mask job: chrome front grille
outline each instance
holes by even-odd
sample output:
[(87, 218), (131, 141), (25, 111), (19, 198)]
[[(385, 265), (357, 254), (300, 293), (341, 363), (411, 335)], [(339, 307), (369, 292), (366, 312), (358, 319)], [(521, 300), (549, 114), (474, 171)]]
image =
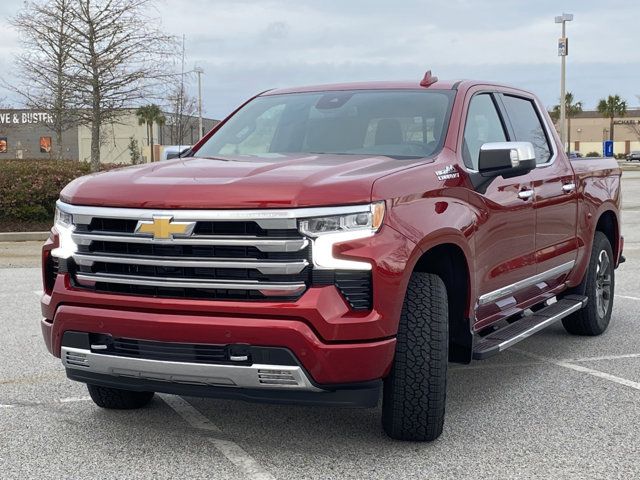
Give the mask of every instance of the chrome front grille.
[(296, 218), (229, 218), (233, 212), (227, 211), (219, 218), (220, 212), (211, 212), (211, 218), (207, 218), (207, 211), (161, 211), (162, 215), (182, 222), (195, 222), (195, 227), (188, 234), (156, 239), (150, 234), (135, 233), (139, 221), (150, 222), (158, 213), (151, 210), (125, 209), (112, 209), (83, 207), (83, 215), (74, 215), (75, 229), (71, 236), (78, 249), (70, 258), (73, 262), (70, 271), (76, 287), (93, 289), (97, 291), (163, 297), (242, 300), (278, 299), (283, 300), (298, 298), (309, 286), (311, 275), (309, 241), (298, 233)]

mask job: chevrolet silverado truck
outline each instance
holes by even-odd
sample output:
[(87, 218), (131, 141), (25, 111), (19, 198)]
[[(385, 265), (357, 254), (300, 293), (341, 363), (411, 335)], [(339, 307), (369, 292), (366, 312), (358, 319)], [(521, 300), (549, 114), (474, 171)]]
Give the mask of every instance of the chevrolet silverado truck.
[(343, 84), (266, 91), (248, 100), (180, 158), (81, 177), (62, 190), (51, 235), (43, 248), (42, 334), (50, 352), (61, 359), (69, 379), (86, 383), (93, 402), (106, 409), (143, 408), (157, 392), (255, 401), (373, 407), (382, 399), (382, 428), (391, 438), (428, 441), (437, 438), (443, 430), (448, 362), (466, 363), (487, 358), (559, 320), (574, 335), (600, 335), (608, 328), (614, 300), (614, 270), (624, 260), (620, 223), (620, 170), (614, 159), (568, 159), (545, 109), (535, 96), (523, 90), (479, 81), (439, 81), (428, 72), (422, 81)]

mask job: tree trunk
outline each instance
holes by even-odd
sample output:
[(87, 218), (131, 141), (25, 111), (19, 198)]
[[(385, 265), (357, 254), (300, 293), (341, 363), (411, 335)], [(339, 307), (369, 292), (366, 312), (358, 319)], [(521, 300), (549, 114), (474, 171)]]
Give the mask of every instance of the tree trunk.
[(56, 159), (58, 160), (62, 160), (63, 158), (63, 148), (62, 144), (63, 138), (63, 133), (62, 128), (61, 126), (57, 126), (56, 131)]
[(96, 172), (100, 170), (100, 132), (101, 128), (100, 121), (100, 117), (95, 110), (96, 108), (94, 105), (94, 111), (92, 117), (93, 118), (91, 126), (91, 171)]
[(571, 140), (571, 118), (567, 116), (567, 153), (569, 153), (572, 151)]
[(154, 150), (153, 145), (154, 141), (153, 134), (153, 123), (152, 121), (149, 125), (150, 137), (150, 155), (151, 163), (155, 162), (154, 155)]
[[(101, 142), (100, 135), (102, 118), (102, 107), (101, 102), (102, 98), (101, 81), (101, 75), (98, 63), (98, 56), (96, 52), (96, 34), (93, 22), (89, 22), (88, 27), (89, 31), (88, 36), (88, 49), (90, 53), (89, 57), (91, 64), (91, 159), (91, 168), (92, 172), (96, 172), (100, 170), (100, 148)], [(87, 2), (85, 7), (89, 8), (89, 2)]]
[(614, 117), (611, 117), (610, 120), (610, 139), (613, 143), (614, 139)]

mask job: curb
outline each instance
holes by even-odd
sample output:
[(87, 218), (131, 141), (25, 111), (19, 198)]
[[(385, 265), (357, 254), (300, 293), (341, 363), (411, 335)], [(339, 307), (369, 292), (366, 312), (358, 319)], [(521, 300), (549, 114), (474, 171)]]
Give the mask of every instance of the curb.
[(49, 237), (50, 231), (44, 231), (42, 232), (0, 232), (0, 242), (13, 242), (36, 241), (45, 241)]

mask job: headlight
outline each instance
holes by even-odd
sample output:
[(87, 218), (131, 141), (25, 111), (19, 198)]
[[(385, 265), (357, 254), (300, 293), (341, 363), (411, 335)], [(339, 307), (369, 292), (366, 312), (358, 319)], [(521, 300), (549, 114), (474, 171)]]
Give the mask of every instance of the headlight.
[(75, 229), (73, 222), (73, 215), (63, 210), (56, 206), (54, 221), (54, 225), (59, 237), (59, 247), (52, 250), (51, 254), (55, 257), (63, 259), (70, 258), (77, 250), (77, 246), (72, 237), (73, 232)]
[(377, 202), (370, 205), (361, 212), (304, 219), (299, 222), (299, 232), (313, 239), (312, 252), (315, 267), (321, 269), (359, 270), (371, 270), (371, 263), (361, 261), (340, 259), (333, 256), (333, 248), (335, 244), (369, 237), (374, 235), (381, 227), (385, 212), (385, 202)]
[(55, 212), (54, 223), (56, 226), (60, 226), (66, 228), (73, 226), (73, 215), (62, 210), (56, 206)]
[(384, 202), (377, 202), (370, 205), (368, 211), (340, 215), (311, 218), (302, 220), (299, 225), (300, 232), (311, 237), (317, 237), (323, 235), (342, 232), (364, 231), (377, 232), (382, 224), (385, 211), (385, 206)]

